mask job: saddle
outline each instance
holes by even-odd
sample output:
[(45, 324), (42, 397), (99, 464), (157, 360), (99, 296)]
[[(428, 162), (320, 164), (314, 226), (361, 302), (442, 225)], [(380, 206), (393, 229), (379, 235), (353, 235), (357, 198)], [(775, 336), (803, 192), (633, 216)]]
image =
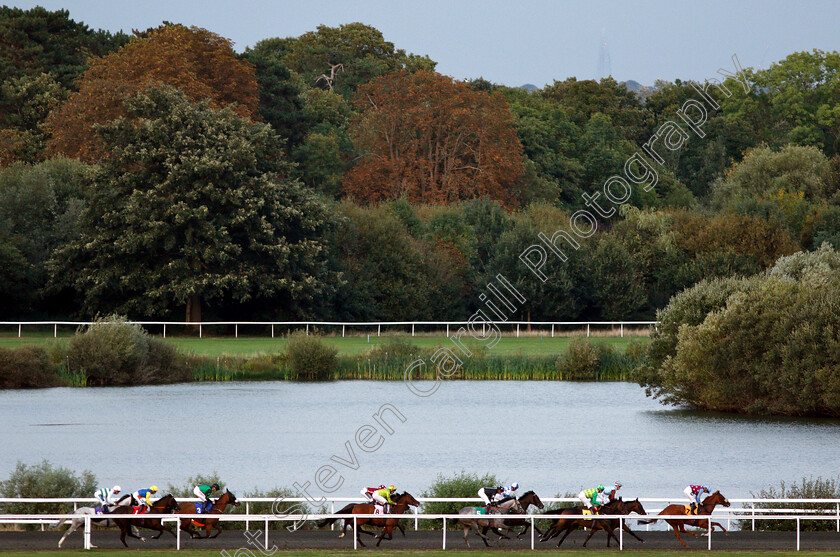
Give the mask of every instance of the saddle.
[(107, 512), (105, 508), (101, 507), (97, 507), (93, 510), (96, 515), (103, 514)]
[(374, 514), (388, 514), (390, 510), (390, 505), (386, 505), (384, 506), (380, 504), (376, 503), (374, 503)]
[(698, 504), (695, 508), (693, 512), (691, 506), (692, 505), (684, 505), (685, 514), (690, 515), (698, 515), (700, 508)]
[(133, 506), (132, 509), (133, 509), (133, 513), (131, 514), (144, 514), (146, 509), (147, 508), (143, 505), (139, 505), (141, 506)]
[(213, 503), (195, 502), (196, 514), (204, 514), (211, 512)]
[(489, 509), (486, 507), (475, 507), (476, 514), (480, 515), (484, 515), (489, 514)]

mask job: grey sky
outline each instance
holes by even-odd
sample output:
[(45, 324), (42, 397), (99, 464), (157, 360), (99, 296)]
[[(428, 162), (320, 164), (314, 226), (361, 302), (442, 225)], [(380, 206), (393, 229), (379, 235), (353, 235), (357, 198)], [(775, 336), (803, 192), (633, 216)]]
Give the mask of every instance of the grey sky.
[(436, 0), (427, 1), (345, 0), (201, 0), (42, 0), (37, 2), (13, 1), (11, 5), (27, 9), (39, 4), (49, 9), (68, 8), (72, 18), (95, 28), (127, 31), (157, 26), (164, 20), (203, 27), (235, 41), (238, 52), (264, 38), (297, 36), (322, 24), (333, 26), (358, 20), (382, 30), (385, 38), (406, 51), (428, 55), (438, 63), (438, 71), (459, 79), (480, 77), (509, 85), (532, 83), (540, 86), (572, 76), (587, 80), (597, 76), (599, 42), (603, 31), (608, 46), (613, 76), (619, 80), (633, 79), (649, 86), (656, 79), (703, 79), (714, 76), (719, 67), (731, 68), (730, 56), (736, 52), (743, 66), (766, 66), (798, 50), (840, 50), (837, 25), (840, 20), (840, 1), (662, 1)]

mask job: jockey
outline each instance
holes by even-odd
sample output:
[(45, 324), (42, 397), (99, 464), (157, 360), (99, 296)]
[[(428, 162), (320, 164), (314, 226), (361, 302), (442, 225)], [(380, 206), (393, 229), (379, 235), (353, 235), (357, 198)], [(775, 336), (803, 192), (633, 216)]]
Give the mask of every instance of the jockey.
[(151, 502), (150, 497), (157, 493), (158, 489), (156, 485), (152, 485), (147, 489), (141, 489), (133, 493), (132, 492), (133, 499), (137, 501), (138, 505), (145, 505), (147, 511), (151, 510)]
[(513, 482), (510, 486), (502, 487), (502, 492), (494, 497), (494, 498), (497, 503), (503, 500), (515, 497), (515, 491), (519, 488), (519, 484), (517, 482)]
[(710, 489), (708, 486), (698, 485), (689, 485), (684, 489), (684, 493), (690, 502), (690, 513), (696, 515), (698, 512), (700, 504), (700, 497), (705, 493), (710, 493)]
[(391, 485), (387, 488), (379, 489), (373, 492), (372, 497), (375, 502), (384, 507), (386, 515), (390, 510), (390, 506), (395, 504), (393, 500), (391, 499), (391, 495), (396, 491), (396, 487), (393, 485)]
[(110, 511), (110, 507), (115, 506), (122, 496), (120, 496), (121, 488), (118, 484), (109, 489), (107, 488), (102, 488), (96, 491), (95, 496), (100, 502), (104, 513), (108, 513)]
[(578, 495), (578, 497), (587, 509), (593, 509), (593, 512), (597, 514), (598, 509), (604, 504), (604, 499), (603, 501), (605, 487), (599, 484), (596, 488), (583, 490)]
[(364, 497), (369, 503), (373, 503), (374, 499), (373, 498), (373, 493), (379, 490), (385, 489), (386, 487), (383, 483), (378, 487), (366, 487), (361, 490), (361, 493)]
[(503, 492), (504, 488), (500, 486), (495, 488), (491, 487), (484, 487), (479, 490), (478, 494), (485, 504), (485, 507), (489, 510), (491, 506), (495, 506), (496, 502), (496, 498), (500, 496)]
[(210, 485), (203, 484), (195, 486), (194, 493), (197, 497), (203, 501), (205, 509), (208, 511), (212, 508), (213, 501), (210, 499), (210, 495), (216, 491), (220, 489), (218, 483), (214, 483)]
[(621, 481), (616, 481), (613, 487), (609, 493), (604, 494), (605, 503), (608, 503), (612, 501), (617, 499), (617, 492), (621, 489), (622, 485)]

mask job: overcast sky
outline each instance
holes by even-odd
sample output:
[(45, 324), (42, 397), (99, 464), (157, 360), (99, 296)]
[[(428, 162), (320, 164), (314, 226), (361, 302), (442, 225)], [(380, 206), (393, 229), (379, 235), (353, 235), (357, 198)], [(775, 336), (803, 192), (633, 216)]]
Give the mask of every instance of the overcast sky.
[(397, 48), (432, 57), (440, 72), (459, 79), (479, 77), (512, 86), (530, 83), (540, 86), (572, 76), (586, 80), (598, 77), (599, 46), (603, 36), (609, 56), (611, 73), (619, 81), (633, 79), (649, 86), (656, 79), (705, 79), (713, 76), (719, 67), (731, 68), (730, 56), (736, 52), (743, 66), (764, 67), (798, 50), (840, 50), (840, 1), (721, 0), (699, 1), (666, 1), (434, 0), (430, 1), (370, 0), (42, 0), (38, 2), (14, 1), (10, 5), (27, 9), (40, 4), (50, 10), (68, 9), (72, 18), (95, 28), (127, 32), (159, 25), (164, 20), (203, 27), (234, 41), (238, 52), (264, 38), (297, 36), (324, 24), (331, 26), (358, 21), (377, 27)]

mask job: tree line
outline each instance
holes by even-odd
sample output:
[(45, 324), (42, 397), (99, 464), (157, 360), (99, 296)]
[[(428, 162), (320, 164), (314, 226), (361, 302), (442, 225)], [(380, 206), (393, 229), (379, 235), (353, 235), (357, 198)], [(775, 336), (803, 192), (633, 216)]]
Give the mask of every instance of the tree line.
[(764, 70), (745, 70), (753, 89), (722, 100), (704, 128), (706, 134), (667, 154), (656, 188), (637, 194), (569, 259), (546, 266), (547, 283), (536, 281), (516, 257), (543, 231), (557, 230), (608, 177), (621, 173), (625, 161), (696, 92), (689, 81), (657, 82), (642, 98), (609, 77), (598, 82), (568, 78), (533, 92), (482, 80), (460, 81), (436, 73), (434, 60), (398, 49), (375, 28), (359, 23), (319, 28), (298, 37), (265, 39), (237, 54), (229, 40), (205, 29), (170, 23), (128, 35), (94, 30), (71, 19), (67, 10), (0, 8), (0, 240), (0, 312), (9, 317), (85, 317), (119, 312), (135, 318), (242, 319), (326, 318), (371, 320), (463, 319), (478, 309), (478, 292), (500, 272), (527, 298), (521, 319), (548, 320), (651, 318), (675, 294), (703, 279), (753, 275), (770, 267), (780, 257), (840, 241), (838, 52), (797, 52)]

